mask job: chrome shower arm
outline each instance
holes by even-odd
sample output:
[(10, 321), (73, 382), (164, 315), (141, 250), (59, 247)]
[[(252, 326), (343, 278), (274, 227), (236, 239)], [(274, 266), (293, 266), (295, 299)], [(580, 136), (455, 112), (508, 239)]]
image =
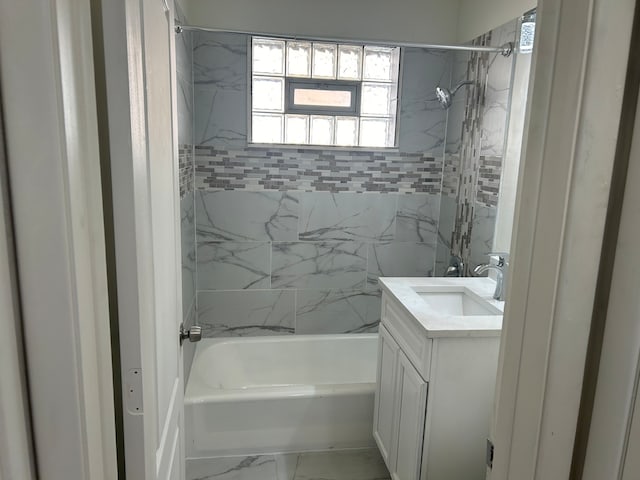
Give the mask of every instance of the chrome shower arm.
[(458, 84), (451, 93), (453, 94), (451, 95), (455, 95), (455, 94), (462, 86), (466, 85), (470, 85), (474, 83), (473, 81), (469, 80), (465, 81), (463, 81)]

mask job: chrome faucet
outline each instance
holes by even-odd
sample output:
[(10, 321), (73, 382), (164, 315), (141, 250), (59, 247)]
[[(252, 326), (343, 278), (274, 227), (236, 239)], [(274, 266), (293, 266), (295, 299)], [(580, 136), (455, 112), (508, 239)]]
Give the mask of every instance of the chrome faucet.
[(508, 254), (504, 253), (489, 253), (488, 256), (498, 256), (498, 263), (495, 265), (490, 263), (477, 265), (473, 271), (473, 276), (479, 276), (487, 271), (492, 269), (496, 271), (496, 285), (493, 298), (500, 301), (504, 301), (506, 297), (506, 277), (508, 266)]

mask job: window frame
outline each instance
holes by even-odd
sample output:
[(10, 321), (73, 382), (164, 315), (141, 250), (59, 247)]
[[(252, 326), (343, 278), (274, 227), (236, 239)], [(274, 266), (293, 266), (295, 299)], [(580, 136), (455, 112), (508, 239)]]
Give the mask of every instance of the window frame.
[[(354, 81), (289, 77), (285, 76), (285, 83), (284, 114), (315, 115), (342, 116), (360, 117), (361, 93), (361, 88), (362, 82)], [(304, 88), (314, 90), (351, 91), (351, 105), (348, 107), (328, 107), (304, 105), (295, 105), (293, 101), (295, 88)]]
[[(307, 150), (370, 151), (399, 152), (401, 115), (404, 54), (404, 47), (391, 43), (382, 43), (375, 41), (358, 40), (348, 41), (318, 37), (294, 36), (289, 37), (281, 36), (271, 36), (263, 34), (247, 34), (247, 88), (246, 92), (247, 104), (246, 116), (247, 120), (247, 138), (246, 143), (248, 148), (306, 149)], [(283, 74), (254, 73), (253, 66), (253, 39), (276, 40), (285, 42), (285, 50), (287, 42), (297, 42), (312, 43), (324, 43), (335, 44), (338, 48), (342, 45), (374, 48), (379, 47), (396, 50), (396, 71), (393, 79), (389, 81), (382, 81), (365, 79), (363, 69), (359, 80), (341, 80), (321, 77), (315, 78), (289, 74), (285, 56)], [(311, 111), (313, 107), (298, 111), (287, 110), (288, 85), (290, 81), (301, 83), (305, 81), (315, 84), (347, 84), (352, 83), (358, 85), (358, 112), (352, 113), (325, 110)], [(358, 137), (358, 143), (353, 145), (337, 144), (325, 144), (311, 143), (311, 132), (307, 130), (307, 143), (289, 143), (285, 141), (286, 135), (285, 123), (287, 115), (306, 115), (310, 123), (313, 116), (343, 117), (353, 117), (357, 119)], [(277, 114), (276, 112), (258, 111), (253, 111), (253, 79), (255, 77), (279, 77), (284, 79), (283, 98), (286, 107), (281, 114), (283, 118), (282, 142), (253, 141), (253, 114)], [(378, 83), (392, 85), (395, 89), (395, 104), (392, 114), (387, 116), (381, 115), (361, 115), (361, 99), (363, 87), (365, 83)], [(376, 119), (389, 121), (391, 129), (386, 133), (393, 136), (393, 143), (387, 146), (373, 145), (360, 145), (360, 130), (362, 119)], [(310, 71), (309, 75), (313, 75), (313, 64)], [(335, 143), (335, 129), (333, 133)], [(364, 69), (364, 57), (362, 63)]]

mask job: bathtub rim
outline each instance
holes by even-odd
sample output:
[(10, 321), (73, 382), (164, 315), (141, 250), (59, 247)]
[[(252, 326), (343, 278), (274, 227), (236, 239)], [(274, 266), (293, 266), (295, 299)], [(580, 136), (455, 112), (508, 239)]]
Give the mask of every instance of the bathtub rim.
[[(209, 387), (191, 385), (196, 383), (196, 377), (192, 374), (189, 378), (185, 392), (184, 405), (196, 405), (208, 403), (218, 403), (266, 400), (272, 400), (282, 398), (307, 398), (333, 396), (370, 395), (375, 392), (375, 381), (332, 384), (308, 384), (286, 385), (270, 387), (258, 387), (235, 389), (213, 389)], [(205, 349), (217, 344), (298, 342), (312, 340), (325, 340), (329, 339), (342, 340), (364, 338), (373, 340), (378, 338), (378, 333), (361, 333), (357, 334), (320, 334), (298, 335), (279, 335), (252, 337), (230, 337), (204, 338), (197, 344), (192, 367), (196, 366)], [(192, 392), (194, 388), (196, 392)]]

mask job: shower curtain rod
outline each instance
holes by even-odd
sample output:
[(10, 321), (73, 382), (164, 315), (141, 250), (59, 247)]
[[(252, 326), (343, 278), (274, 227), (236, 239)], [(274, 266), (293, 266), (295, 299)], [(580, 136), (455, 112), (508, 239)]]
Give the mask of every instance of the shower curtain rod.
[[(499, 53), (506, 57), (510, 56), (514, 50), (514, 46), (513, 42), (508, 42), (498, 47), (484, 46), (461, 45), (426, 44), (407, 42), (398, 42), (368, 41), (364, 43), (372, 45), (422, 48), (427, 49), (478, 52), (492, 52)], [(240, 34), (276, 38), (299, 40), (311, 40), (328, 41), (340, 43), (354, 43), (353, 39), (334, 38), (324, 37), (311, 37), (296, 35), (289, 35), (265, 33), (215, 28), (204, 27), (188, 25), (175, 25), (175, 33), (181, 33), (184, 31), (197, 31)]]

